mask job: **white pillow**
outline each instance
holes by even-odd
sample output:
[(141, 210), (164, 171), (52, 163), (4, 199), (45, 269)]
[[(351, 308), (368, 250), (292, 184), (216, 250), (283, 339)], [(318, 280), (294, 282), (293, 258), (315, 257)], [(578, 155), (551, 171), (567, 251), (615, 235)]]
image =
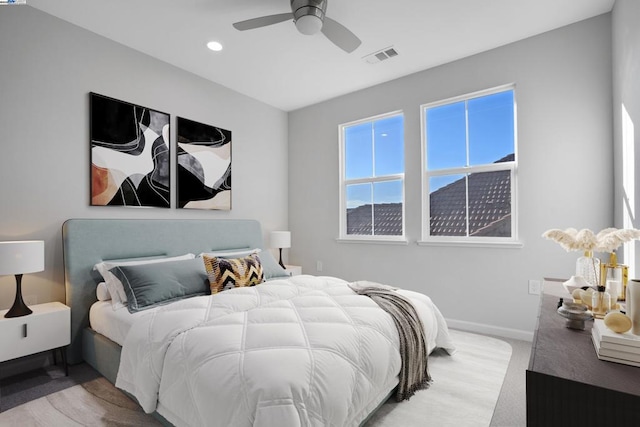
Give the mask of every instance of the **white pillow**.
[(98, 301), (106, 301), (111, 300), (111, 296), (105, 282), (100, 282), (97, 286), (96, 290), (96, 294)]
[(158, 263), (190, 259), (194, 259), (195, 255), (191, 253), (183, 255), (172, 257), (145, 259), (124, 260), (104, 261), (95, 265), (93, 270), (97, 270), (102, 276), (111, 297), (112, 307), (115, 310), (125, 306), (127, 301), (127, 297), (122, 284), (118, 278), (109, 271), (111, 268), (118, 266), (127, 266)]
[(206, 256), (210, 257), (233, 258), (247, 256), (253, 253), (257, 253), (261, 252), (261, 248), (255, 248), (251, 249), (236, 249), (224, 250), (208, 252), (199, 253), (198, 257), (202, 257), (206, 255)]

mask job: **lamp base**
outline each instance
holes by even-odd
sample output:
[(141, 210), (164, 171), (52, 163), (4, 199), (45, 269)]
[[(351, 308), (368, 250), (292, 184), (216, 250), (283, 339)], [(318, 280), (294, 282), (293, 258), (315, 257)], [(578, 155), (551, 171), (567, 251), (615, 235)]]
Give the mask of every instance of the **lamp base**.
[(32, 310), (28, 308), (24, 302), (22, 297), (21, 286), (22, 274), (16, 274), (16, 292), (15, 299), (13, 305), (9, 310), (4, 316), (5, 318), (9, 318), (25, 316), (31, 314)]
[(284, 269), (286, 269), (285, 265), (283, 264), (282, 255), (282, 248), (279, 248), (279, 265)]

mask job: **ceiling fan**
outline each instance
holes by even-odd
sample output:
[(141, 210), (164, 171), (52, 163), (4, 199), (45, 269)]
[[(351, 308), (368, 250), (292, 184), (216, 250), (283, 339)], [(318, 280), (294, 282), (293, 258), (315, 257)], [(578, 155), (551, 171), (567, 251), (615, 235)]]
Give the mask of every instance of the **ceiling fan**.
[(354, 51), (361, 43), (360, 39), (344, 26), (331, 18), (325, 16), (328, 0), (290, 0), (291, 12), (265, 16), (251, 19), (234, 23), (233, 25), (237, 30), (244, 31), (271, 25), (286, 21), (292, 19), (299, 32), (306, 35), (313, 35), (320, 31), (334, 44), (348, 53)]

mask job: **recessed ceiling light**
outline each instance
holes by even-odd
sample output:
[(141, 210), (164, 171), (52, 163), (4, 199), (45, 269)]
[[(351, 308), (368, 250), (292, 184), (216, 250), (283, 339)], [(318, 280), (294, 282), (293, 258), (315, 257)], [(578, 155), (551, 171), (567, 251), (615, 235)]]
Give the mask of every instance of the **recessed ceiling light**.
[(223, 47), (220, 42), (215, 41), (211, 41), (207, 43), (207, 47), (211, 50), (214, 51), (220, 51), (224, 48)]

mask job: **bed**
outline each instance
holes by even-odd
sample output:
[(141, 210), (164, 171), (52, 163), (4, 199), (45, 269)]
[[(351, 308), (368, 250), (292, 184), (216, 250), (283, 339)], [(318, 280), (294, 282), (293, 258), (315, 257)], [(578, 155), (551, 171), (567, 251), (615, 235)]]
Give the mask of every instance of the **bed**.
[[(392, 319), (370, 298), (355, 293), (343, 279), (328, 277), (283, 275), (272, 256), (264, 248), (260, 224), (253, 220), (165, 220), (71, 219), (63, 224), (63, 236), (66, 294), (72, 317), (72, 339), (67, 354), (70, 364), (86, 361), (109, 380), (136, 398), (146, 412), (153, 412), (166, 422), (175, 425), (362, 425), (396, 388), (401, 364), (397, 331)], [(258, 249), (266, 281), (258, 286), (230, 289), (211, 295), (192, 294), (190, 298), (180, 298), (170, 304), (163, 301), (129, 314), (126, 307), (113, 310), (109, 301), (97, 301), (96, 288), (104, 278), (93, 266), (114, 260), (157, 259), (193, 254), (243, 251)], [(414, 305), (425, 327), (426, 342), (429, 352), (438, 347), (453, 350), (444, 318), (428, 297), (414, 292), (399, 290)], [(140, 269), (124, 267), (119, 273), (126, 281)], [(182, 266), (192, 261), (175, 261)], [(163, 262), (164, 269), (172, 263)]]

